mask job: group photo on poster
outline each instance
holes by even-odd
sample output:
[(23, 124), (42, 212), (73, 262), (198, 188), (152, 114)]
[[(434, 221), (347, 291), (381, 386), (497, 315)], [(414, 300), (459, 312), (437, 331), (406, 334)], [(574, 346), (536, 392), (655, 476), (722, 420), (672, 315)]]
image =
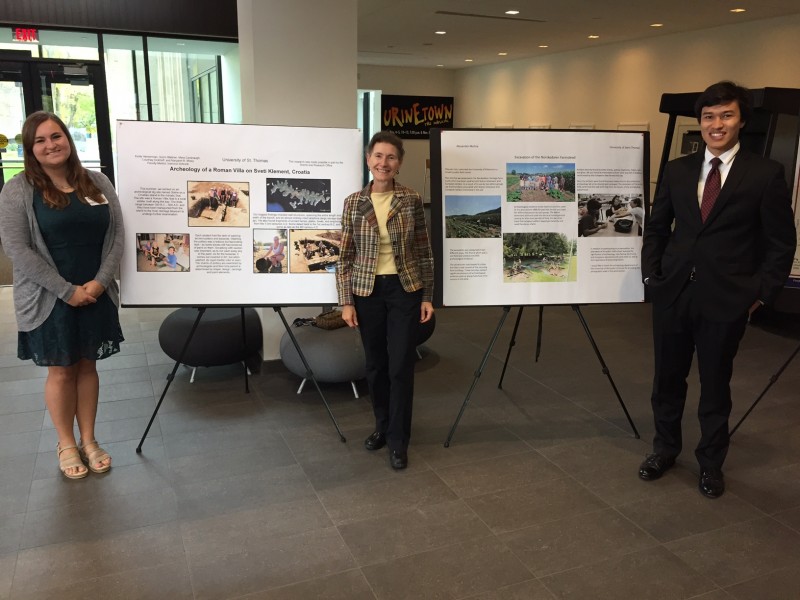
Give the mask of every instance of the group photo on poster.
[[(125, 224), (136, 235), (126, 243), (120, 267), (122, 304), (126, 306), (278, 305), (333, 304), (336, 300), (335, 268), (341, 239), (340, 226), (344, 197), (361, 186), (362, 153), (360, 133), (354, 129), (132, 121), (119, 121), (117, 134), (120, 171), (119, 189), (129, 201), (122, 207)], [(140, 139), (161, 139), (158, 154), (141, 152)], [(163, 273), (180, 273), (180, 285), (164, 285)]]

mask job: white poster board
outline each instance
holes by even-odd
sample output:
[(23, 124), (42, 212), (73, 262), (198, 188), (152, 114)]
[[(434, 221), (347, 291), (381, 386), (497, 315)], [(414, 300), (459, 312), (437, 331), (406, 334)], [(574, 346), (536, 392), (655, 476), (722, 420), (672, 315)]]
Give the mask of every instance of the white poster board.
[(647, 132), (437, 130), (432, 137), (432, 168), (437, 177), (433, 184), (435, 210), (434, 219), (437, 265), (437, 301), (446, 306), (569, 304), (636, 302), (645, 300), (640, 270), (641, 229), (648, 205), (645, 190), (649, 138)]
[(360, 131), (348, 129), (121, 121), (117, 128), (118, 187), (125, 223), (126, 239), (121, 268), (121, 301), (124, 306), (269, 306), (337, 304), (334, 272), (339, 250), (343, 198), (361, 188), (362, 143)]

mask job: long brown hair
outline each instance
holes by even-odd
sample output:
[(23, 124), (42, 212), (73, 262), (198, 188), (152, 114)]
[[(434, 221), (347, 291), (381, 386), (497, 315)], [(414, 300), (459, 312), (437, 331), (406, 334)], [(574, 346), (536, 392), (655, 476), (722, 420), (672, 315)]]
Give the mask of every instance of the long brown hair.
[(50, 177), (46, 174), (33, 152), (33, 148), (37, 131), (40, 125), (47, 121), (52, 121), (58, 125), (68, 141), (70, 149), (70, 155), (66, 162), (67, 174), (67, 182), (72, 186), (81, 202), (86, 203), (87, 197), (98, 203), (106, 203), (101, 191), (89, 176), (88, 172), (80, 162), (75, 144), (66, 126), (60, 118), (55, 114), (43, 111), (38, 111), (29, 115), (22, 127), (22, 136), (25, 176), (29, 183), (41, 192), (45, 204), (56, 209), (62, 209), (69, 205), (69, 198), (67, 194), (56, 188)]

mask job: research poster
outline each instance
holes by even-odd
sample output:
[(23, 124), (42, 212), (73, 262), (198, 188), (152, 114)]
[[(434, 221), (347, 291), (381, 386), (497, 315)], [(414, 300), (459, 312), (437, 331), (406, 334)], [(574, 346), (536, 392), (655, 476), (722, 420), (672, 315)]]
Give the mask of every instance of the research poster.
[(644, 301), (644, 292), (640, 274), (641, 234), (648, 208), (646, 192), (649, 135), (645, 132), (433, 130), (432, 135), (432, 163), (436, 178), (433, 189), (440, 197), (434, 198), (438, 296), (444, 306), (569, 304), (635, 302)]
[(796, 231), (797, 233), (797, 247), (787, 285), (787, 287), (796, 288), (800, 288), (800, 210), (797, 205), (800, 201), (800, 141), (799, 143), (796, 158), (796, 162), (794, 176), (794, 186), (792, 199)]
[(126, 231), (124, 252), (120, 270), (122, 305), (129, 306), (271, 306), (336, 304), (335, 270), (342, 238), (340, 224), (344, 198), (361, 188), (362, 165), (361, 133), (354, 129), (121, 121), (117, 128), (118, 186)]

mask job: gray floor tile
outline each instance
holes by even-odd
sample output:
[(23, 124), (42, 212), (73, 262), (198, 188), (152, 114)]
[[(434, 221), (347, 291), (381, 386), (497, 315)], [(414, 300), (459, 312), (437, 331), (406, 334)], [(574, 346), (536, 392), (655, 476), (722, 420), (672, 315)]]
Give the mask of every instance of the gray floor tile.
[(453, 491), (461, 497), (467, 497), (490, 493), (534, 483), (541, 483), (562, 478), (565, 474), (535, 451), (477, 461), (466, 464), (436, 469), (437, 473)]
[(393, 513), (421, 508), (431, 504), (455, 500), (457, 497), (432, 470), (416, 473), (410, 473), (401, 477), (391, 477), (378, 481), (354, 483), (350, 485), (321, 490), (317, 494), (334, 522), (339, 525), (354, 521), (392, 515)]
[(668, 543), (665, 547), (699, 572), (713, 580), (721, 587), (728, 586), (764, 575), (774, 570), (793, 566), (797, 566), (800, 553), (800, 534), (790, 529), (771, 518), (767, 517), (731, 525), (715, 530)]
[(665, 549), (659, 547), (645, 550), (542, 578), (542, 582), (550, 589), (559, 600), (618, 600), (622, 598), (634, 598), (638, 600), (672, 600), (689, 598), (715, 589), (715, 585)]
[(725, 588), (729, 595), (736, 600), (748, 600), (756, 598), (760, 600), (797, 600), (800, 587), (800, 559), (798, 559), (792, 567), (777, 570), (748, 581)]
[(375, 596), (360, 570), (350, 570), (338, 574), (286, 586), (271, 590), (241, 596), (239, 600), (308, 600), (312, 599), (319, 600), (375, 600)]
[(536, 484), (532, 484), (468, 498), (467, 503), (495, 533), (506, 532), (550, 521), (564, 519), (585, 513), (593, 513), (608, 506), (579, 484), (567, 478), (563, 478)]
[(11, 590), (17, 557), (17, 552), (6, 554), (0, 554), (0, 600), (8, 600), (11, 596)]
[(41, 410), (39, 411), (16, 413), (5, 415), (0, 419), (0, 435), (14, 433), (22, 433), (34, 431), (40, 431), (43, 427), (45, 411)]
[(401, 558), (385, 563), (364, 567), (362, 570), (379, 600), (416, 600), (440, 598), (462, 598), (529, 580), (531, 574), (496, 538), (490, 536)]
[(354, 561), (336, 529), (331, 527), (279, 538), (266, 545), (259, 547), (257, 553), (251, 548), (213, 548), (199, 554), (189, 553), (188, 558), (195, 598), (202, 600), (229, 598), (331, 575), (354, 568)]
[(183, 559), (184, 551), (178, 526), (173, 522), (118, 533), (98, 538), (31, 548), (19, 552), (14, 580), (14, 590), (27, 593), (37, 592), (41, 593), (52, 588), (59, 588), (97, 578), (142, 568), (153, 567)]
[(614, 510), (606, 509), (592, 513), (581, 514), (557, 521), (551, 521), (498, 536), (536, 576), (540, 577), (578, 567), (582, 567), (619, 555), (643, 550), (657, 545), (656, 541)]
[(468, 600), (554, 600), (555, 596), (541, 583), (537, 580), (534, 579), (503, 587), (495, 590), (468, 597)]
[(420, 506), (401, 512), (397, 512), (339, 526), (339, 531), (360, 566), (388, 561), (424, 551), (488, 536), (491, 532), (475, 513), (461, 500)]
[(32, 412), (45, 409), (45, 407), (43, 391), (36, 393), (10, 396), (5, 394), (5, 390), (0, 389), (0, 416), (26, 412)]
[(16, 514), (0, 515), (0, 555), (17, 552), (21, 538), (25, 515), (22, 511)]
[(730, 493), (712, 502), (700, 494), (698, 490), (688, 489), (664, 494), (650, 499), (619, 506), (617, 509), (628, 518), (661, 542), (667, 542), (695, 534), (718, 529), (727, 525), (763, 516), (762, 512)]

